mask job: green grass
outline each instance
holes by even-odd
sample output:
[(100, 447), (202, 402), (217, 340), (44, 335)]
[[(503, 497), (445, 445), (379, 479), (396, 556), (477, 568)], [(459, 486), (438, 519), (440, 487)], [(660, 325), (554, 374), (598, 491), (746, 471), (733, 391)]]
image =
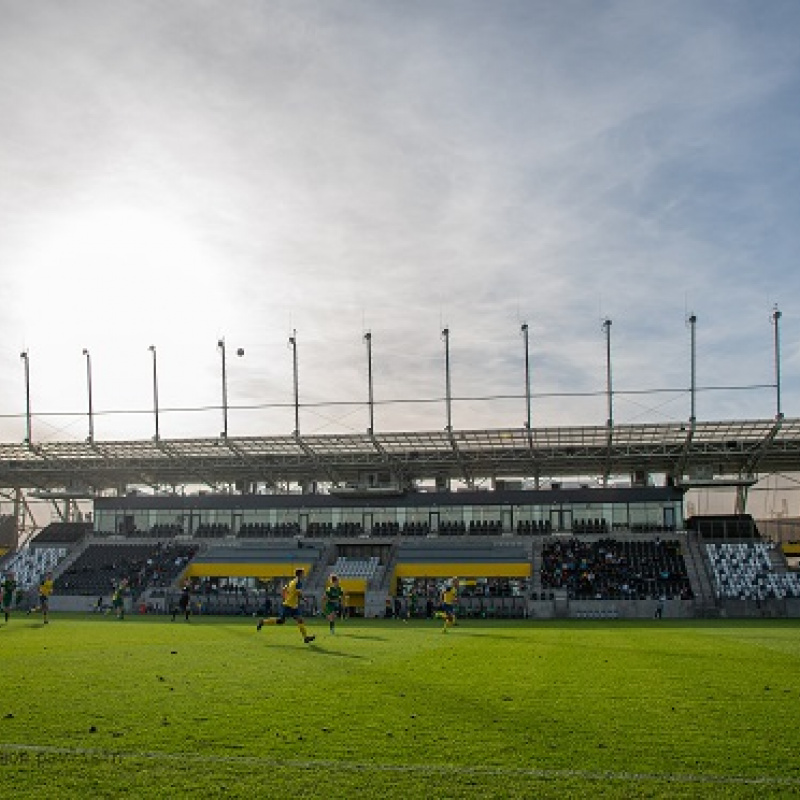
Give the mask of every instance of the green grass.
[(307, 647), (292, 624), (256, 632), (251, 619), (194, 618), (191, 624), (159, 617), (116, 619), (53, 615), (50, 626), (19, 614), (0, 627), (0, 797), (107, 798), (249, 798), (270, 797), (385, 798), (800, 797), (800, 621), (736, 622), (510, 622), (466, 620), (445, 636), (438, 622), (345, 621), (331, 637), (325, 624), (311, 623), (318, 641)]

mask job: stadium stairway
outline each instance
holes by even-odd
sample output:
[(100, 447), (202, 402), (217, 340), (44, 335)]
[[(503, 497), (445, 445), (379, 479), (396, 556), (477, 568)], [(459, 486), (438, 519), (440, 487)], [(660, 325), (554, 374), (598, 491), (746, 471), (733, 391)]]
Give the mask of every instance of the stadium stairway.
[[(77, 561), (94, 540), (90, 534), (73, 550), (52, 570), (54, 579), (56, 583), (63, 573), (70, 569), (73, 564)], [(74, 610), (71, 598), (61, 598), (56, 591), (51, 599), (51, 609), (55, 611), (64, 610)], [(33, 601), (38, 597), (38, 589), (31, 590)]]
[(395, 568), (399, 548), (395, 542), (391, 548), (389, 557), (386, 563), (379, 566), (378, 570), (368, 579), (365, 600), (365, 616), (378, 617), (382, 616), (385, 610), (385, 603), (392, 590), (391, 581)]
[(702, 609), (716, 608), (716, 600), (707, 557), (701, 542), (696, 536), (685, 534), (680, 537), (684, 548), (687, 573), (698, 607)]
[[(310, 571), (306, 579), (306, 590), (309, 595), (315, 597), (320, 608), (323, 602), (323, 595), (337, 555), (337, 548), (334, 542), (319, 543), (322, 551)], [(377, 611), (373, 615), (378, 616), (382, 613), (385, 605), (385, 599), (390, 589), (389, 584), (396, 556), (397, 546), (393, 543), (392, 548), (393, 554), (387, 564), (379, 566), (375, 573), (368, 578), (365, 602), (365, 613), (369, 615), (376, 607)]]
[(86, 550), (95, 540), (89, 535), (62, 560), (59, 563), (53, 570), (53, 576), (56, 581), (65, 572), (77, 561)]
[(771, 571), (778, 574), (786, 574), (789, 570), (788, 561), (781, 547), (779, 546), (773, 546), (768, 549)]
[(316, 560), (313, 564), (305, 581), (307, 594), (316, 596), (320, 601), (325, 588), (330, 570), (330, 565), (334, 563), (336, 554), (336, 545), (330, 541), (315, 540), (315, 544), (320, 550), (319, 554)]

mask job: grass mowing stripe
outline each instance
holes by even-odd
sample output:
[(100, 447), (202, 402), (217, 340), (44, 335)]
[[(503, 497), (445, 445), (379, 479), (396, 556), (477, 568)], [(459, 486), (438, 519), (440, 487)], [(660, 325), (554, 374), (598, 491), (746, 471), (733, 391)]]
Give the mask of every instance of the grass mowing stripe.
[(430, 764), (410, 764), (406, 765), (348, 761), (281, 759), (247, 756), (202, 755), (191, 753), (171, 753), (152, 751), (109, 751), (92, 748), (73, 748), (7, 743), (0, 745), (0, 753), (50, 755), (113, 761), (126, 760), (156, 760), (186, 762), (201, 764), (236, 764), (274, 768), (278, 767), (307, 770), (323, 769), (356, 772), (392, 772), (410, 774), (465, 775), (511, 777), (529, 777), (551, 779), (575, 778), (592, 781), (596, 780), (637, 783), (652, 782), (683, 783), (714, 785), (740, 785), (800, 787), (800, 779), (771, 776), (736, 776), (615, 772), (598, 772), (582, 770), (567, 770)]

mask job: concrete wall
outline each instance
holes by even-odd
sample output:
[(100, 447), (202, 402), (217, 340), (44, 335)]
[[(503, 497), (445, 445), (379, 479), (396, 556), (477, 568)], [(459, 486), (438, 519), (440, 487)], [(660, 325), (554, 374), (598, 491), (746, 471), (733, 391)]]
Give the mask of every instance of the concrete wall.
[[(557, 599), (553, 601), (528, 601), (528, 614), (530, 618), (609, 619), (653, 619), (659, 602), (655, 600), (569, 600), (565, 598)], [(690, 601), (668, 600), (664, 603), (663, 619), (690, 619), (696, 616), (694, 603)]]
[[(50, 598), (50, 611), (77, 612), (83, 612), (87, 613), (96, 612), (97, 602), (97, 596), (77, 596), (55, 595)], [(126, 613), (130, 613), (132, 608), (130, 598), (125, 601)], [(110, 595), (104, 598), (104, 605), (110, 605), (111, 599)]]

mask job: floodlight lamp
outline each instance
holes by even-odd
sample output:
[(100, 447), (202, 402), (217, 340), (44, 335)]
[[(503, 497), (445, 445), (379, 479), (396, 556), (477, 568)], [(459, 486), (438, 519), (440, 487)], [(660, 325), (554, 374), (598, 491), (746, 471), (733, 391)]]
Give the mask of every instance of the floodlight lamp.
[(241, 357), (244, 356), (245, 351), (244, 350), (242, 347), (238, 348), (236, 352), (237, 356)]

